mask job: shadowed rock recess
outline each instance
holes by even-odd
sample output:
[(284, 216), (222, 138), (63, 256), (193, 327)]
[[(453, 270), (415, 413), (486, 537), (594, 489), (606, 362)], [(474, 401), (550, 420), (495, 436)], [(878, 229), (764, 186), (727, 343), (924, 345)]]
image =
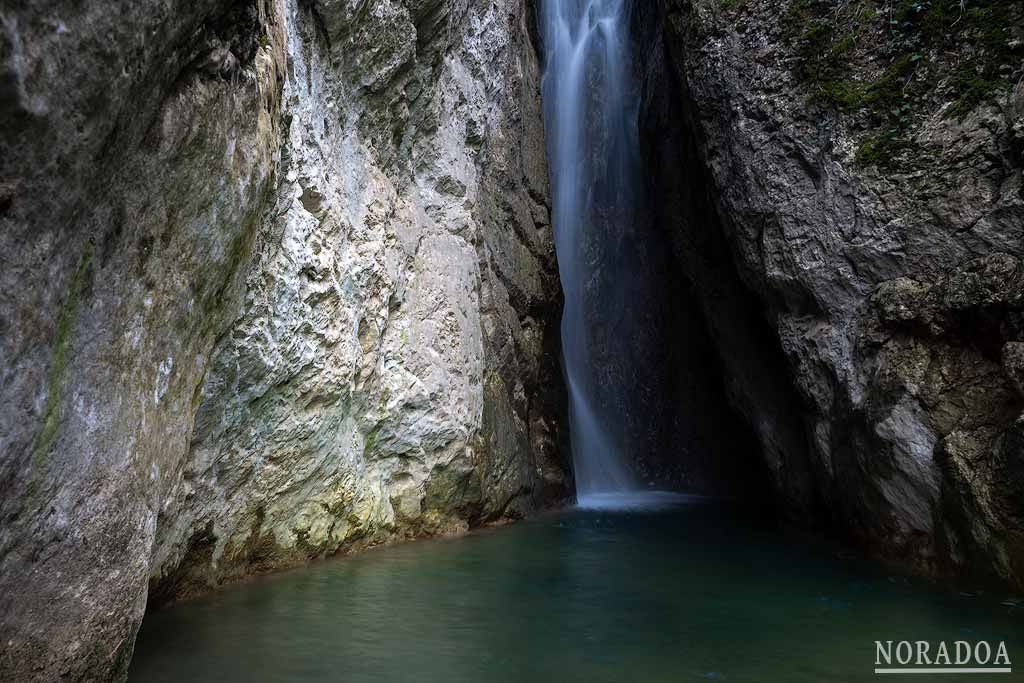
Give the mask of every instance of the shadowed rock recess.
[(649, 182), (658, 200), (658, 221), (701, 308), (731, 402), (757, 433), (781, 509), (803, 525), (813, 520), (882, 557), (909, 563), (921, 571), (1024, 586), (1024, 400), (1021, 379), (1024, 333), (1024, 82), (1024, 6), (1008, 1), (892, 3), (886, 8), (864, 1), (660, 0), (639, 5), (645, 96), (640, 123)]
[[(529, 0), (140, 0), (124, 3), (10, 0), (0, 13), (0, 680), (123, 680), (144, 611), (241, 577), (398, 539), (449, 533), (521, 515), (572, 496), (558, 332), (562, 301), (553, 245), (533, 2)], [(782, 515), (928, 573), (1024, 587), (1024, 8), (1015, 0), (892, 0), (638, 0), (632, 5), (642, 184), (635, 225), (593, 224), (585, 253), (597, 261), (623, 249), (643, 273), (625, 283), (594, 277), (585, 306), (614, 297), (618, 318), (596, 321), (591, 341), (602, 381), (616, 384), (601, 408), (618, 417), (635, 478), (646, 485), (769, 496)]]
[(4, 680), (106, 680), (123, 678), (148, 596), (154, 604), (205, 590), (227, 579), (398, 538), (450, 532), (525, 512), (564, 497), (557, 328), (560, 299), (550, 228), (537, 64), (521, 0), (314, 0), (152, 0), (127, 3), (13, 2), (0, 7), (0, 259), (0, 406), (0, 520), (0, 677)]

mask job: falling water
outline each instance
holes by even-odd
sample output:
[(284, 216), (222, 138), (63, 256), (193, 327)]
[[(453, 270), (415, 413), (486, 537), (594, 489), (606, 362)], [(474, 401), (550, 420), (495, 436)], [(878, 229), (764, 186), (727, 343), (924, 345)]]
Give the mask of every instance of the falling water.
[(638, 169), (637, 92), (631, 85), (632, 58), (629, 41), (630, 0), (542, 0), (541, 27), (545, 49), (545, 71), (542, 84), (553, 200), (553, 221), (561, 281), (565, 297), (562, 325), (563, 361), (570, 402), (569, 415), (578, 500), (584, 505), (636, 489), (634, 479), (623, 458), (624, 445), (612, 407), (623, 402), (601, 371), (601, 342), (625, 330), (608, 330), (624, 307), (617, 285), (629, 274), (616, 243), (636, 218)]

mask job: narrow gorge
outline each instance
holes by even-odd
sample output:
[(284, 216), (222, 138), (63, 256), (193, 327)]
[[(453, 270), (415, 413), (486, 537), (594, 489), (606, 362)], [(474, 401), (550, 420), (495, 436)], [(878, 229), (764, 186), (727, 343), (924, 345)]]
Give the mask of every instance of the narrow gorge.
[[(1014, 0), (142, 0), (122, 4), (0, 0), (0, 679), (13, 681), (336, 680), (677, 680), (691, 675), (739, 680), (868, 680), (876, 639), (952, 639), (969, 630), (1024, 652), (1018, 594), (1024, 590), (1024, 6)], [(788, 674), (773, 655), (819, 633), (819, 657)], [(418, 538), (462, 537), (376, 549)], [(722, 656), (739, 640), (752, 650)]]

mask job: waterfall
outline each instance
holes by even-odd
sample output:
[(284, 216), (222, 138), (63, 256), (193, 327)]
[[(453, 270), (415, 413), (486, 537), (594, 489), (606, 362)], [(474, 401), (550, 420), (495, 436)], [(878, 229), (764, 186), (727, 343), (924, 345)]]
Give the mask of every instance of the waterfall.
[(622, 244), (636, 218), (639, 176), (637, 114), (640, 98), (634, 85), (629, 26), (631, 11), (630, 0), (540, 0), (540, 23), (545, 53), (542, 92), (553, 202), (552, 217), (560, 275), (565, 299), (561, 331), (564, 369), (569, 398), (569, 416), (577, 495), (581, 504), (602, 496), (633, 491), (637, 486), (624, 458), (626, 446), (613, 409), (630, 400), (621, 394), (608, 367), (603, 362), (607, 349), (627, 338), (628, 324), (618, 328), (628, 316), (628, 289), (620, 285), (632, 276)]

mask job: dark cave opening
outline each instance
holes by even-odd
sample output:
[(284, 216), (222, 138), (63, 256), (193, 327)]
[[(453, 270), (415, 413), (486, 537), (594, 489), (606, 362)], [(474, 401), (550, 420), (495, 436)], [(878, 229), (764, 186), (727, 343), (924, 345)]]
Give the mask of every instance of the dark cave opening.
[(641, 103), (638, 115), (644, 206), (634, 237), (652, 297), (638, 302), (634, 314), (643, 319), (642, 336), (630, 345), (628, 364), (637, 369), (633, 394), (639, 399), (624, 409), (635, 433), (648, 435), (635, 452), (635, 466), (649, 485), (721, 495), (750, 501), (779, 513), (775, 501), (787, 500), (787, 515), (821, 511), (813, 485), (806, 430), (799, 414), (801, 400), (790, 378), (787, 360), (759, 299), (741, 277), (728, 240), (729, 226), (717, 206), (715, 186), (699, 147), (693, 109), (685, 83), (680, 82), (662, 33), (664, 22), (658, 3), (635, 3), (632, 26)]
[[(671, 67), (659, 3), (629, 3), (633, 63), (632, 86), (638, 90), (639, 163), (641, 174), (636, 220), (627, 226), (597, 219), (587, 249), (597, 268), (583, 305), (590, 310), (590, 333), (600, 380), (597, 395), (605, 419), (614, 419), (630, 467), (640, 487), (729, 497), (778, 515), (777, 502), (797, 500), (802, 512), (815, 508), (805, 431), (796, 409), (800, 399), (789, 378), (787, 363), (776, 335), (756, 298), (739, 274), (715, 200), (715, 187), (698, 148), (687, 90)], [(538, 54), (545, 55), (544, 35), (538, 27), (539, 2), (531, 0), (528, 29)], [(623, 264), (628, 264), (634, 271), (623, 279)]]

